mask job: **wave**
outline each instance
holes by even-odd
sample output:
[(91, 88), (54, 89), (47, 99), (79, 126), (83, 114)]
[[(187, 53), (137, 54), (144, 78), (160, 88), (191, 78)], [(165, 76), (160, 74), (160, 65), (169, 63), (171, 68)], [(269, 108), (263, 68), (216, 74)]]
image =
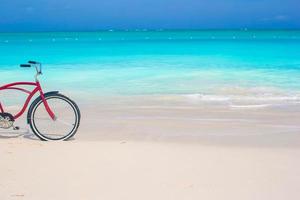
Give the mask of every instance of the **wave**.
[(232, 108), (263, 108), (273, 106), (285, 105), (300, 104), (300, 96), (299, 94), (281, 95), (275, 94), (277, 95), (269, 95), (271, 94), (265, 95), (264, 94), (258, 95), (233, 95), (227, 94), (229, 95), (219, 94), (221, 95), (215, 94), (189, 94), (183, 96), (189, 100), (189, 101), (196, 102), (210, 103), (217, 104), (225, 104), (231, 107)]
[(215, 95), (197, 94), (189, 94), (184, 96), (191, 99), (194, 99), (206, 101), (228, 101), (232, 100), (247, 101), (289, 101), (299, 101), (300, 104), (300, 95), (286, 96), (251, 96), (233, 95)]
[(248, 109), (257, 108), (264, 108), (269, 107), (274, 105), (271, 104), (257, 104), (253, 105), (230, 105), (231, 108), (247, 108), (245, 109), (250, 108)]

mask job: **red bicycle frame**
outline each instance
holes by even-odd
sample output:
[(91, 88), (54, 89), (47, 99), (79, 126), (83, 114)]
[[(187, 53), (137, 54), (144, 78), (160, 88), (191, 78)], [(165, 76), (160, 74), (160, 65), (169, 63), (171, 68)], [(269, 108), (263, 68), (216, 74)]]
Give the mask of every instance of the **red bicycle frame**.
[[(37, 80), (36, 82), (17, 82), (5, 85), (0, 87), (0, 91), (3, 90), (17, 90), (25, 93), (29, 95), (28, 96), (21, 110), (15, 115), (14, 114), (14, 119), (16, 119), (20, 117), (26, 110), (33, 96), (34, 96), (38, 91), (42, 100), (46, 110), (51, 118), (54, 120), (56, 119), (55, 115), (49, 106), (46, 100), (40, 84)], [(21, 85), (28, 86), (35, 86), (35, 88), (31, 91), (17, 86), (23, 86)], [(0, 112), (3, 113), (5, 112), (3, 107), (0, 101)]]

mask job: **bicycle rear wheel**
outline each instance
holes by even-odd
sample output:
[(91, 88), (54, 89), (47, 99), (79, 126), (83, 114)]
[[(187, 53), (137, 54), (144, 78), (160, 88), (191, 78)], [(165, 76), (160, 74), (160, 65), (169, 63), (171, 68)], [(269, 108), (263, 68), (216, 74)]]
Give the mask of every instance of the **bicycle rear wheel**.
[(29, 110), (28, 115), (28, 121), (33, 132), (36, 136), (43, 140), (67, 140), (75, 135), (79, 126), (80, 122), (80, 112), (78, 107), (75, 102), (63, 95), (58, 93), (49, 93), (45, 94), (45, 98), (49, 106), (55, 115), (57, 120), (52, 119), (46, 110), (42, 100), (39, 96), (32, 104)]

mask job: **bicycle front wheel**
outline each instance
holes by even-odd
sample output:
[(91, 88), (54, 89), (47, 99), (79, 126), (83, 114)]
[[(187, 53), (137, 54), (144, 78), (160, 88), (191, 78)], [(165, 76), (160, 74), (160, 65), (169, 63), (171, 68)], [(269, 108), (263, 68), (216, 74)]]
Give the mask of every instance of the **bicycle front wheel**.
[(42, 100), (39, 96), (32, 104), (29, 110), (28, 115), (28, 121), (33, 132), (36, 136), (43, 140), (67, 140), (75, 135), (79, 126), (80, 122), (80, 112), (78, 107), (75, 102), (63, 95), (58, 93), (49, 93), (45, 94), (45, 98), (49, 106), (57, 118), (54, 120), (52, 119), (46, 110)]

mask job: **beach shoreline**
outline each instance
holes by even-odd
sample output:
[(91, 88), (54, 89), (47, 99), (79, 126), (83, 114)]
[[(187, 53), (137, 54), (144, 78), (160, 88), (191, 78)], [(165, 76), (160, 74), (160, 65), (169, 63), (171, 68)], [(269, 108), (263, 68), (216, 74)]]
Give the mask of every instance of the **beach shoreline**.
[[(75, 140), (83, 141), (116, 140), (159, 141), (184, 142), (193, 142), (203, 144), (215, 141), (218, 145), (222, 144), (235, 145), (250, 145), (248, 140), (252, 141), (252, 145), (262, 145), (288, 146), (292, 145), (296, 147), (300, 146), (298, 134), (300, 130), (300, 105), (297, 103), (275, 104), (270, 106), (266, 106), (258, 104), (239, 104), (233, 105), (227, 102), (200, 101), (188, 98), (169, 95), (159, 96), (119, 96), (94, 99), (84, 102), (80, 101), (79, 105), (82, 117), (80, 127), (78, 132), (75, 136)], [(0, 135), (10, 137), (10, 132), (17, 137), (29, 137), (31, 133), (25, 119), (26, 115), (16, 121), (15, 125), (21, 127), (21, 131), (1, 130)], [(11, 106), (9, 112), (14, 113), (20, 108), (15, 106)], [(268, 140), (269, 136), (279, 141)]]

